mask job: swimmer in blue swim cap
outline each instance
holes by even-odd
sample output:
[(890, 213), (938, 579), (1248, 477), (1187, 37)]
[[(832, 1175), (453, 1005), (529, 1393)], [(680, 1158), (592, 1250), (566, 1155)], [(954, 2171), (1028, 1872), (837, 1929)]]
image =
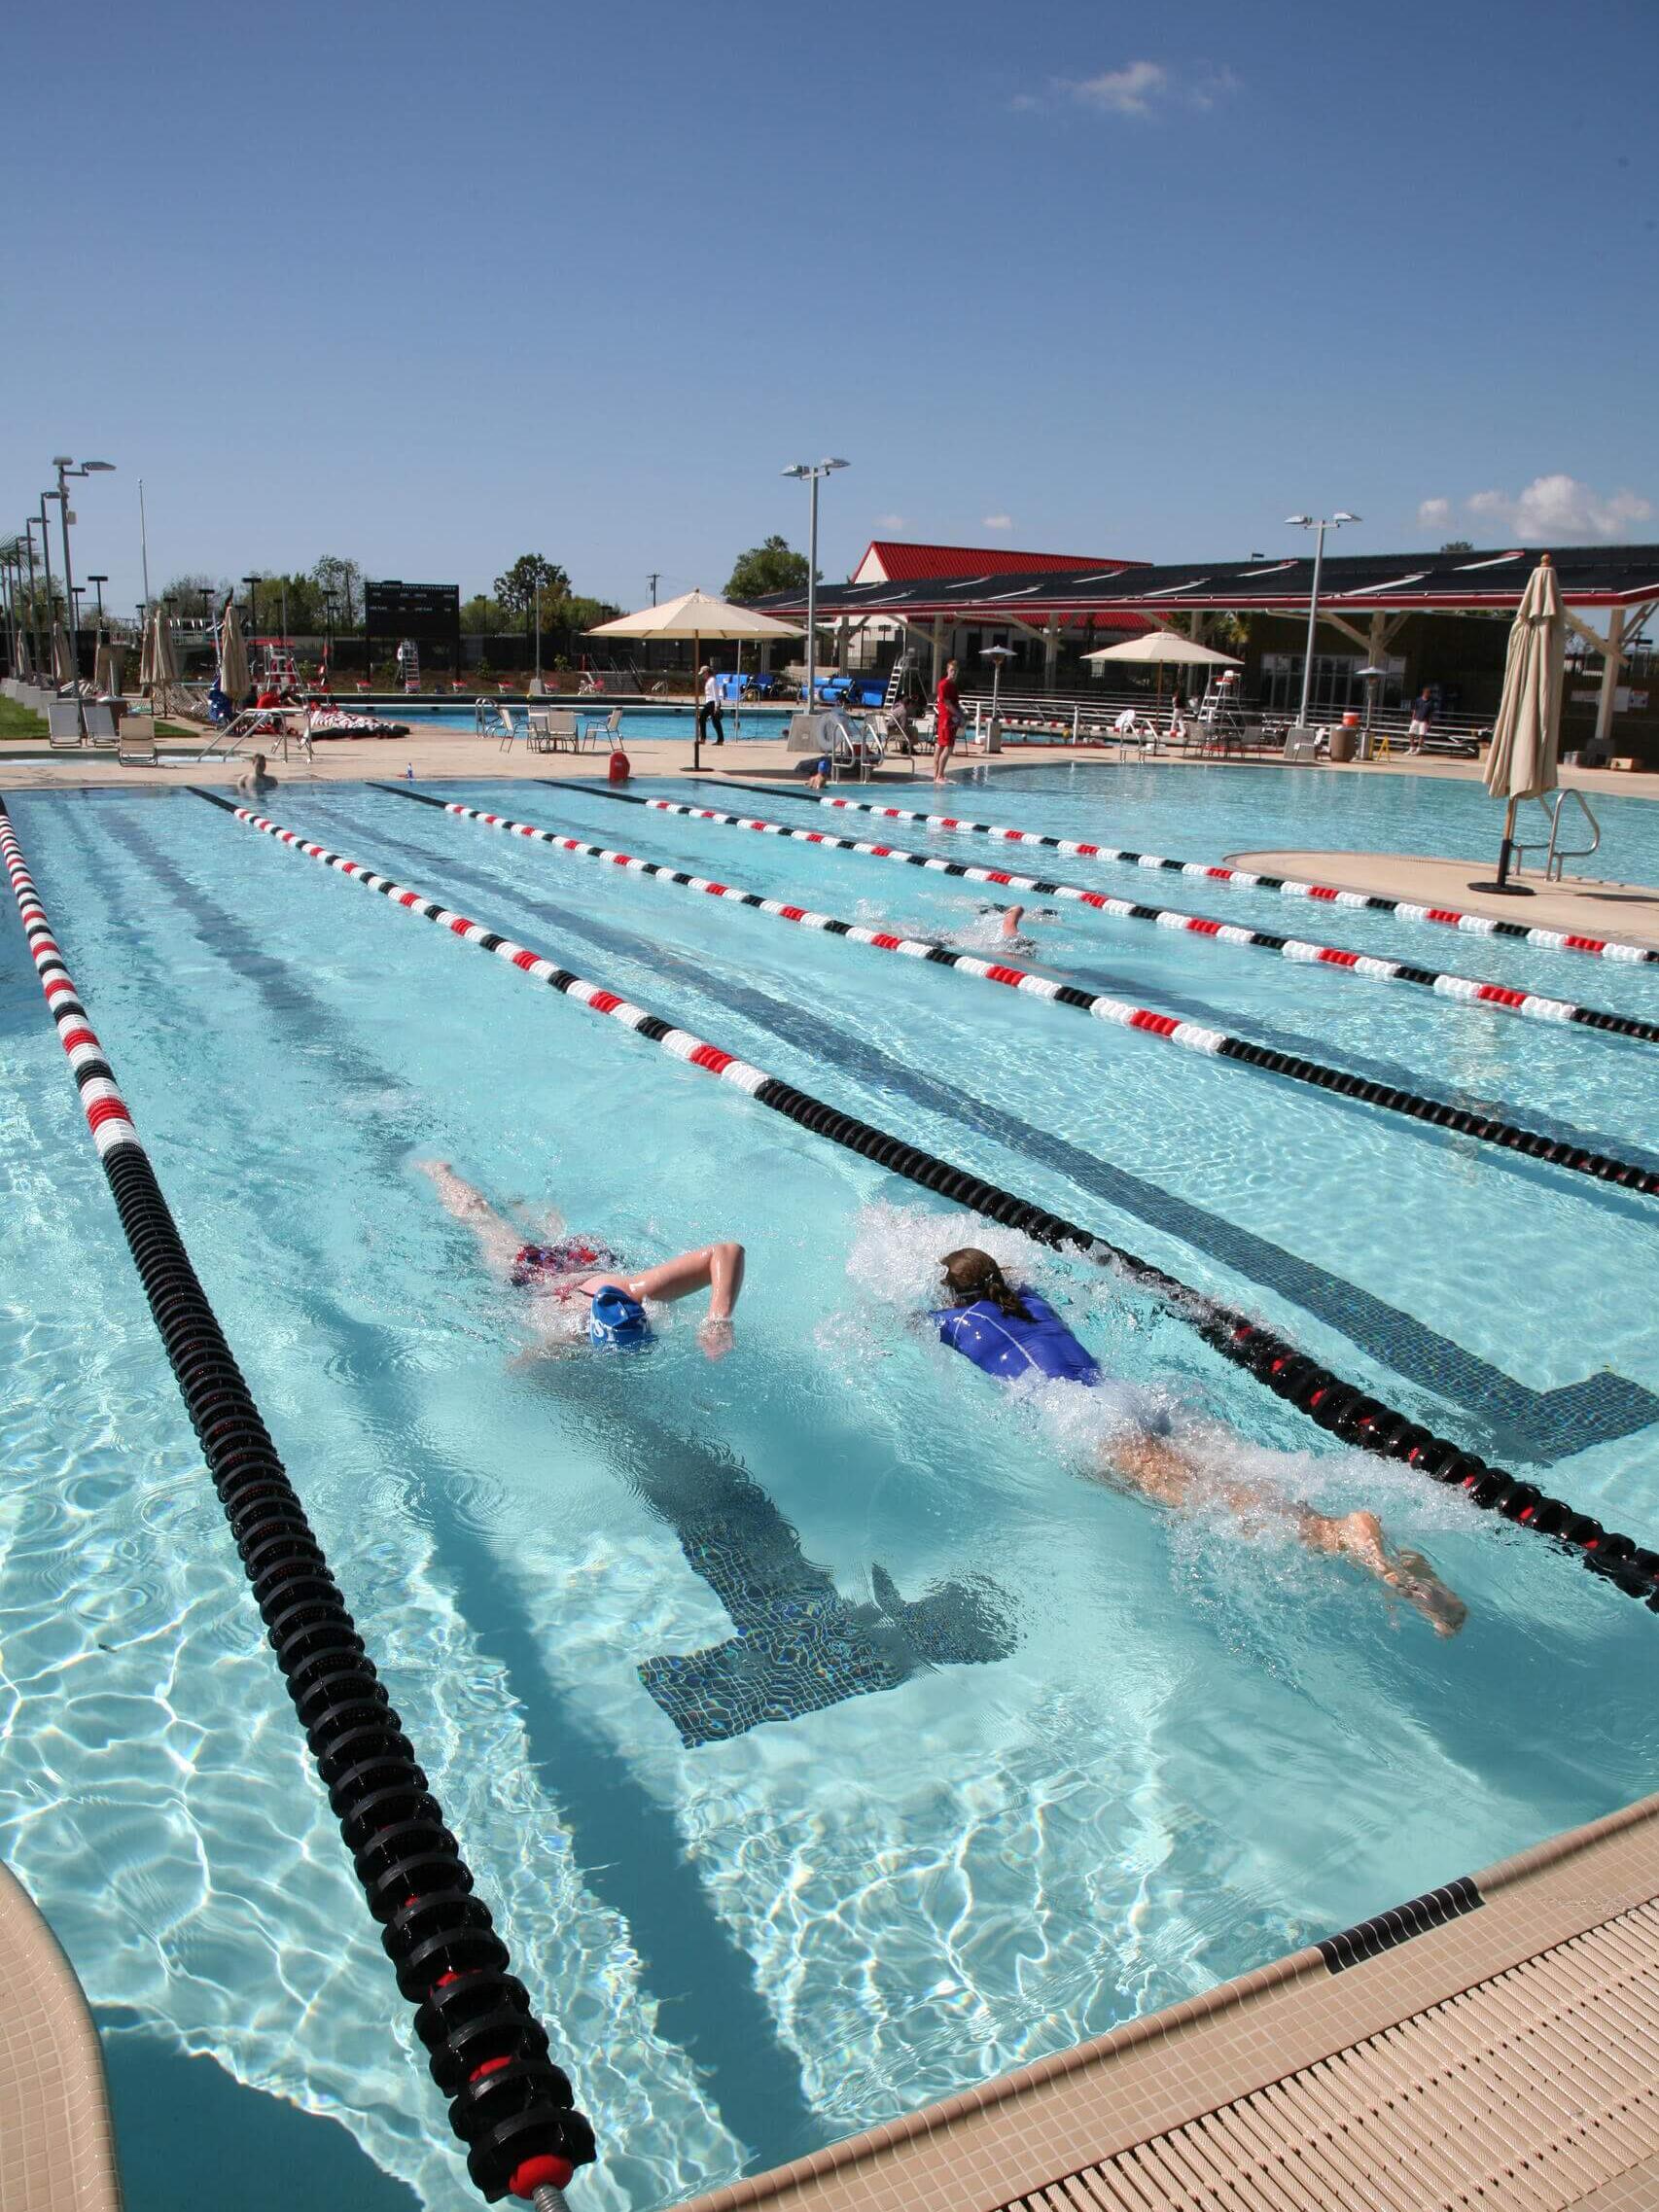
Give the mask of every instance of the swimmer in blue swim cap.
[(1027, 1284), (1010, 1284), (995, 1258), (976, 1247), (963, 1247), (945, 1254), (940, 1263), (949, 1303), (928, 1314), (942, 1342), (996, 1379), (1007, 1382), (1052, 1382), (1110, 1391), (1127, 1420), (1101, 1446), (1102, 1473), (1160, 1504), (1176, 1507), (1221, 1505), (1246, 1525), (1280, 1524), (1310, 1551), (1348, 1558), (1423, 1614), (1438, 1635), (1451, 1636), (1462, 1627), (1467, 1609), (1420, 1554), (1390, 1545), (1376, 1514), (1364, 1510), (1329, 1517), (1267, 1486), (1229, 1480), (1185, 1452), (1171, 1436), (1168, 1415), (1128, 1385), (1114, 1382), (1043, 1298)]
[(634, 1272), (599, 1240), (571, 1233), (554, 1216), (546, 1242), (530, 1241), (443, 1161), (416, 1162), (432, 1182), (447, 1211), (473, 1231), (486, 1267), (507, 1285), (529, 1293), (525, 1313), (545, 1352), (566, 1351), (580, 1340), (584, 1320), (586, 1343), (598, 1349), (623, 1351), (642, 1348), (651, 1339), (650, 1305), (671, 1303), (707, 1289), (709, 1310), (697, 1332), (699, 1345), (710, 1359), (722, 1357), (733, 1347), (732, 1317), (744, 1281), (745, 1251), (741, 1243), (724, 1241), (687, 1251), (657, 1266)]

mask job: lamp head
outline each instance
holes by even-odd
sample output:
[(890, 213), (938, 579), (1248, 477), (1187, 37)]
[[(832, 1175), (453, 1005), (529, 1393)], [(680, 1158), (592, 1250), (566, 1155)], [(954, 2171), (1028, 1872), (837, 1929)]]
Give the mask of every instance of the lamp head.
[(784, 469), (781, 473), (784, 477), (798, 478), (806, 478), (811, 473), (809, 466), (802, 464), (796, 464)]
[(1314, 523), (1314, 518), (1306, 514), (1298, 513), (1286, 518), (1287, 525), (1291, 526), (1311, 527)]
[(92, 460), (84, 464), (84, 469), (88, 472), (114, 473), (117, 466), (106, 461)]
[(1332, 517), (1334, 524), (1359, 523), (1362, 518), (1356, 513), (1346, 510), (1338, 509)]
[(820, 468), (826, 472), (844, 469), (850, 466), (849, 462), (842, 458), (828, 458), (819, 464)]
[(58, 469), (68, 469), (75, 466), (73, 458), (69, 456), (53, 456), (52, 466)]

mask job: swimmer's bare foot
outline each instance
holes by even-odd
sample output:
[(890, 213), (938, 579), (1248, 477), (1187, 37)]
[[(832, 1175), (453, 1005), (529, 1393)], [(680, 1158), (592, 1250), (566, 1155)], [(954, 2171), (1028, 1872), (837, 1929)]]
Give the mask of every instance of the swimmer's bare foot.
[(1466, 1605), (1436, 1575), (1427, 1560), (1419, 1552), (1390, 1548), (1376, 1514), (1361, 1510), (1335, 1519), (1305, 1509), (1300, 1523), (1303, 1539), (1313, 1549), (1351, 1559), (1425, 1616), (1435, 1633), (1445, 1638), (1457, 1633), (1466, 1618)]

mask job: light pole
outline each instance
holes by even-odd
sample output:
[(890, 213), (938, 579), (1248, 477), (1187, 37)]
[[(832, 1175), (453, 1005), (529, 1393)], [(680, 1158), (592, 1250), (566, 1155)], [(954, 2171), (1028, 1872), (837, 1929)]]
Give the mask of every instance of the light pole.
[(999, 723), (1000, 679), (1004, 664), (1015, 656), (1012, 649), (1006, 645), (993, 645), (981, 649), (980, 657), (992, 659), (993, 665), (993, 697), (985, 748), (986, 753), (1001, 750)]
[(74, 615), (75, 590), (73, 583), (69, 539), (70, 512), (67, 502), (67, 478), (71, 476), (84, 477), (93, 473), (113, 473), (114, 465), (104, 461), (89, 461), (77, 465), (71, 457), (57, 456), (52, 461), (59, 478), (57, 496), (60, 508), (65, 593), (70, 607), (72, 626), (70, 651), (77, 703), (78, 724), (82, 738), (86, 736), (85, 712), (79, 687), (78, 629)]
[(138, 478), (138, 501), (140, 512), (141, 553), (144, 595), (144, 614), (147, 619), (151, 610), (150, 583), (148, 566), (147, 532), (144, 494), (144, 479)]
[(241, 579), (248, 588), (249, 623), (249, 642), (252, 646), (257, 630), (257, 584), (261, 578), (257, 573), (246, 576)]
[(542, 692), (542, 666), (541, 578), (538, 572), (534, 583), (535, 626), (534, 683), (536, 694), (540, 696)]
[(1287, 518), (1287, 525), (1315, 529), (1316, 533), (1316, 549), (1311, 593), (1303, 683), (1297, 727), (1306, 728), (1310, 706), (1320, 585), (1324, 536), (1327, 528), (1361, 521), (1360, 517), (1348, 510), (1338, 510), (1329, 518), (1316, 518), (1306, 514), (1296, 514)]
[(815, 634), (817, 564), (818, 488), (820, 479), (831, 472), (849, 467), (846, 459), (827, 458), (815, 464), (798, 464), (786, 468), (781, 474), (787, 477), (809, 480), (810, 486), (806, 669), (806, 707), (810, 713), (816, 709), (816, 638)]
[(34, 660), (34, 682), (41, 683), (45, 664), (41, 649), (40, 608), (36, 593), (36, 583), (33, 531), (36, 526), (36, 517), (26, 517), (26, 531), (25, 535), (29, 597), (29, 619)]
[(39, 521), (42, 534), (42, 555), (46, 611), (46, 631), (48, 644), (49, 665), (53, 665), (53, 688), (56, 689), (55, 657), (55, 599), (50, 561), (50, 537), (46, 509), (47, 500), (57, 495), (44, 492), (41, 496)]

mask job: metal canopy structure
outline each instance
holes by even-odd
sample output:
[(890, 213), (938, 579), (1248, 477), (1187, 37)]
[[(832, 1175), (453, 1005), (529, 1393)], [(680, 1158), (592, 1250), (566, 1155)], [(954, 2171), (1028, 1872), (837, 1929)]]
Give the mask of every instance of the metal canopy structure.
[[(1315, 561), (1301, 557), (1148, 565), (818, 586), (818, 622), (854, 630), (872, 618), (933, 627), (935, 662), (943, 624), (1007, 624), (1045, 644), (1051, 667), (1058, 630), (1078, 622), (1093, 628), (1165, 623), (1181, 612), (1302, 615), (1309, 607)], [(1323, 565), (1318, 617), (1377, 660), (1401, 619), (1417, 612), (1514, 617), (1542, 548), (1327, 557)], [(1659, 544), (1550, 547), (1569, 627), (1604, 661), (1596, 739), (1608, 742), (1617, 685), (1628, 643), (1659, 606)], [(804, 613), (803, 591), (771, 594), (754, 604), (780, 618)], [(1591, 609), (1606, 612), (1606, 629), (1599, 631), (1584, 616)]]
[[(1136, 613), (1153, 618), (1190, 608), (1230, 612), (1305, 613), (1312, 583), (1313, 558), (1146, 565), (1117, 570), (1049, 571), (818, 588), (820, 619), (875, 614), (917, 620), (938, 614), (960, 621)], [(1426, 611), (1514, 614), (1541, 551), (1539, 547), (1465, 553), (1330, 556), (1324, 563), (1320, 603), (1334, 614)], [(1551, 548), (1563, 600), (1578, 608), (1625, 608), (1659, 602), (1659, 544)], [(754, 603), (769, 614), (800, 613), (805, 595), (799, 590), (770, 595)]]

